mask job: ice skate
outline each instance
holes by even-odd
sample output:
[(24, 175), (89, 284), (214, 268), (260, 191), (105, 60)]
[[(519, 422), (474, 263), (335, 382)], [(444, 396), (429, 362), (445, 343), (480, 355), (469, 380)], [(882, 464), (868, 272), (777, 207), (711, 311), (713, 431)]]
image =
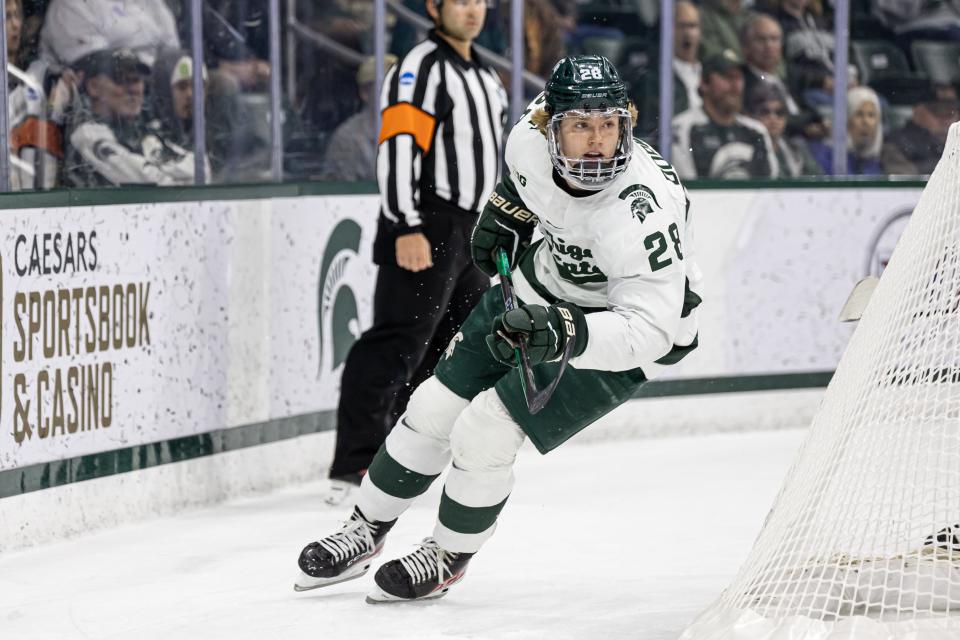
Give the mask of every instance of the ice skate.
[(426, 538), (417, 550), (406, 556), (389, 562), (380, 567), (375, 576), (376, 588), (367, 596), (366, 601), (371, 604), (418, 601), (438, 598), (446, 595), (451, 586), (463, 578), (472, 553), (455, 553), (444, 550), (431, 538)]
[(323, 497), (323, 502), (329, 506), (338, 506), (348, 501), (353, 498), (361, 483), (365, 470), (363, 471), (330, 479), (330, 483), (326, 493)]
[(369, 569), (373, 559), (377, 557), (382, 550), (385, 536), (396, 522), (368, 521), (356, 507), (351, 517), (344, 525), (341, 530), (318, 541), (309, 543), (301, 552), (298, 563), (302, 571), (296, 580), (294, 586), (294, 591), (304, 591), (335, 584), (363, 576)]

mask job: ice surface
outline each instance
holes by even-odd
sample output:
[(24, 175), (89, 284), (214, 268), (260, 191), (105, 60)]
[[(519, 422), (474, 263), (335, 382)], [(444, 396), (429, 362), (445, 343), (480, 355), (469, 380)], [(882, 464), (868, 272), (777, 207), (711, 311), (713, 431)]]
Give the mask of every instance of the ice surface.
[[(803, 436), (794, 430), (570, 445), (543, 457), (525, 447), (516, 468), (517, 482), (495, 536), (474, 559), (463, 582), (442, 599), (425, 603), (371, 606), (363, 602), (373, 576), (298, 595), (292, 589), (298, 551), (307, 542), (332, 530), (350, 509), (325, 507), (320, 499), (325, 483), (320, 481), (267, 495), (0, 556), (0, 639), (201, 639), (542, 640), (629, 638), (640, 640), (675, 640), (686, 624), (725, 588), (750, 548)], [(383, 560), (408, 552), (432, 527), (441, 484), (437, 483), (401, 520), (389, 536)]]

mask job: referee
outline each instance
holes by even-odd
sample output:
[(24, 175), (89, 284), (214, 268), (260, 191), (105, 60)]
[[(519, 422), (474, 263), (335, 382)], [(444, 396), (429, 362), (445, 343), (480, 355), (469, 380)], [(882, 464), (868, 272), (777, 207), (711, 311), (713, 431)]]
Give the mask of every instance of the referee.
[(501, 139), (506, 115), (506, 93), (497, 74), (479, 60), (472, 44), (484, 26), (487, 0), (426, 0), (426, 8), (436, 27), (387, 73), (381, 97), (381, 116), (377, 168), (381, 207), (373, 254), (379, 268), (375, 290), (373, 326), (353, 345), (344, 367), (338, 411), (335, 456), (330, 472), (331, 486), (325, 501), (338, 505), (359, 482), (417, 384), (429, 376), (443, 351), (489, 284), (489, 279), (470, 260), (470, 236), (479, 211), (499, 180)]

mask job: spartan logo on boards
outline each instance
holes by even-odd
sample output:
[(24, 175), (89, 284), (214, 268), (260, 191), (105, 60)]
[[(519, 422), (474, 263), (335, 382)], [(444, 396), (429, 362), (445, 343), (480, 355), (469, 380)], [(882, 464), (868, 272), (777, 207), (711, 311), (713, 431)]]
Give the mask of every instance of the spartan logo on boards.
[(880, 276), (889, 262), (895, 247), (913, 212), (913, 209), (902, 209), (888, 215), (878, 227), (868, 245), (868, 251), (863, 270), (863, 275)]
[(318, 326), (319, 362), (318, 379), (331, 373), (343, 364), (350, 348), (361, 334), (358, 303), (353, 286), (359, 284), (356, 280), (356, 269), (362, 232), (360, 225), (353, 220), (344, 219), (335, 226), (323, 251), (318, 283)]

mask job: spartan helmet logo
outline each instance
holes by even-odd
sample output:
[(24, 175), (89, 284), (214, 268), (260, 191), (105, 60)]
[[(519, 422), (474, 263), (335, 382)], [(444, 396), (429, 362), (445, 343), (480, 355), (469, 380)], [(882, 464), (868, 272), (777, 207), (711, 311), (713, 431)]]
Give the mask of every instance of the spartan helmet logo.
[(361, 333), (357, 301), (351, 280), (351, 265), (355, 263), (359, 252), (362, 229), (356, 222), (350, 219), (339, 222), (331, 234), (323, 253), (318, 285), (318, 302), (319, 314), (318, 321), (319, 365), (318, 378), (329, 372), (335, 371), (345, 361), (348, 351)]

